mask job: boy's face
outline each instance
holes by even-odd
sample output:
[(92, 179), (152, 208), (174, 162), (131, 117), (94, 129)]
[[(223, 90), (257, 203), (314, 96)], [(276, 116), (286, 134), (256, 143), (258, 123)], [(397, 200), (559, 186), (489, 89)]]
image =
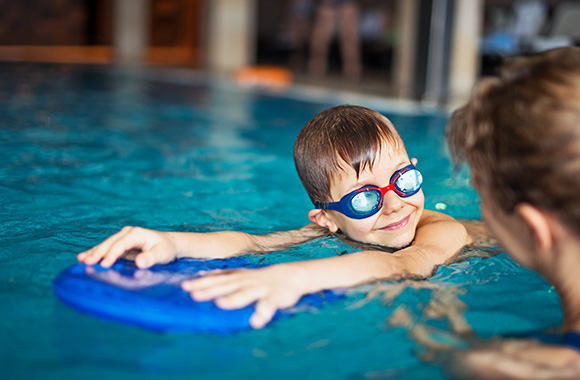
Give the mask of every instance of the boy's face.
[[(413, 195), (405, 198), (400, 197), (393, 191), (388, 191), (384, 196), (382, 208), (376, 214), (364, 219), (352, 219), (337, 211), (324, 210), (329, 220), (327, 226), (332, 233), (339, 229), (351, 239), (361, 242), (399, 248), (409, 245), (413, 241), (416, 229), (424, 207), (424, 196), (422, 190)], [(366, 185), (372, 185), (380, 187), (387, 186), (394, 172), (412, 163), (403, 147), (396, 152), (389, 148), (383, 148), (372, 166), (361, 173), (358, 179), (353, 168), (345, 164), (346, 171), (341, 172), (340, 176), (333, 181), (331, 188), (331, 197), (333, 201), (337, 201), (347, 194)]]

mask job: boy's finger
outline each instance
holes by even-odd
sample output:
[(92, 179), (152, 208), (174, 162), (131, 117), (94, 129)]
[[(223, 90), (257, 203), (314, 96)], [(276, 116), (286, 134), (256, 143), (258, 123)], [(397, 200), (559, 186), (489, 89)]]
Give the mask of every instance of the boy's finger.
[(181, 283), (182, 290), (190, 291), (202, 289), (215, 286), (227, 282), (238, 282), (238, 276), (231, 272), (218, 270), (207, 272), (201, 277), (185, 281)]
[(143, 269), (149, 268), (150, 267), (158, 263), (157, 260), (157, 254), (155, 248), (157, 247), (153, 247), (153, 249), (139, 253), (135, 258), (135, 262), (137, 267)]
[(166, 248), (159, 244), (156, 244), (148, 250), (144, 250), (138, 254), (135, 258), (135, 262), (137, 266), (142, 269), (148, 268), (156, 264), (164, 264), (174, 259), (168, 253)]
[(82, 255), (78, 255), (77, 258), (83, 262), (89, 265), (92, 265), (98, 263), (107, 252), (107, 251), (103, 246), (104, 242), (99, 245), (87, 251), (82, 253)]
[(254, 314), (250, 317), (250, 324), (253, 328), (258, 329), (263, 327), (269, 322), (270, 322), (277, 310), (277, 308), (271, 304), (268, 300), (262, 300), (256, 304), (255, 310)]
[(264, 287), (247, 287), (239, 290), (231, 294), (227, 295), (217, 298), (215, 302), (218, 307), (225, 309), (238, 309), (246, 306), (260, 299), (266, 295), (268, 290)]
[(127, 228), (123, 228), (123, 229), (108, 238), (104, 241), (98, 245), (89, 250), (82, 253), (82, 257), (85, 263), (90, 265), (95, 264), (105, 256), (108, 252), (111, 246), (119, 239), (130, 232)]
[(101, 260), (101, 266), (105, 267), (109, 267), (114, 264), (114, 262), (126, 252), (132, 249), (141, 249), (145, 243), (144, 238), (137, 232), (132, 230), (127, 233), (121, 236), (115, 241), (110, 245), (107, 251), (104, 255)]
[(223, 284), (222, 284), (197, 290), (191, 291), (192, 298), (198, 301), (205, 301), (213, 299), (217, 297), (221, 297), (226, 296), (230, 294), (239, 290), (242, 285), (238, 282), (228, 282)]

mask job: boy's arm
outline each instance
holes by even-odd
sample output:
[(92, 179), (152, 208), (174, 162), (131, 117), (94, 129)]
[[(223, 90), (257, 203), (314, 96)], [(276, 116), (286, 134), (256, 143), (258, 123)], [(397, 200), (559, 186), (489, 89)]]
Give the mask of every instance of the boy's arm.
[(250, 321), (253, 327), (258, 328), (264, 326), (273, 316), (276, 310), (294, 305), (302, 295), (326, 289), (350, 287), (377, 280), (403, 275), (416, 274), (426, 277), (431, 275), (436, 266), (444, 263), (456, 254), (465, 245), (470, 243), (470, 239), (464, 227), (452, 218), (436, 212), (426, 211), (417, 228), (416, 237), (412, 245), (393, 254), (380, 251), (365, 251), (344, 256), (274, 265), (258, 269), (244, 269), (224, 272), (218, 271), (205, 277), (184, 282), (182, 287), (191, 293), (196, 300), (203, 301), (215, 298), (218, 306), (227, 309), (239, 308), (256, 301), (256, 310)]
[(425, 209), (421, 220), (417, 226), (415, 238), (410, 246), (392, 253), (387, 253), (380, 251), (365, 251), (347, 256), (342, 256), (334, 258), (294, 263), (303, 265), (309, 269), (307, 276), (311, 278), (309, 292), (341, 287), (349, 287), (376, 280), (385, 279), (395, 276), (418, 275), (425, 277), (430, 277), (438, 265), (445, 263), (455, 256), (464, 246), (471, 243), (471, 239), (463, 225), (448, 215)]
[(102, 266), (108, 267), (127, 252), (133, 250), (141, 251), (135, 256), (136, 265), (141, 268), (146, 268), (159, 263), (166, 263), (180, 257), (205, 258), (223, 258), (253, 252), (261, 253), (270, 252), (306, 242), (315, 238), (327, 235), (328, 230), (312, 223), (298, 229), (261, 235), (255, 235), (234, 231), (225, 231), (205, 233), (167, 232), (153, 230), (137, 227), (126, 227), (97, 246), (81, 253), (77, 256), (80, 261), (90, 265), (100, 262)]
[(463, 225), (447, 215), (432, 211), (426, 210), (424, 215), (417, 227), (416, 238), (410, 246), (391, 254), (381, 251), (364, 251), (344, 256), (316, 260), (296, 262), (288, 264), (301, 267), (303, 273), (299, 274), (304, 278), (301, 288), (306, 293), (312, 293), (320, 290), (354, 286), (378, 280), (390, 278), (394, 276), (419, 275), (423, 277), (430, 277), (437, 266), (443, 264), (457, 254), (463, 246), (470, 244), (471, 240)]
[(196, 301), (208, 301), (214, 299), (217, 306), (226, 309), (237, 309), (256, 302), (255, 311), (249, 321), (253, 328), (261, 328), (271, 320), (277, 310), (293, 306), (303, 295), (329, 289), (352, 287), (373, 281), (411, 273), (406, 257), (381, 251), (365, 251), (342, 256), (312, 260), (278, 264), (256, 269), (242, 269), (223, 271), (212, 271), (203, 277), (183, 282), (181, 287), (190, 293)]

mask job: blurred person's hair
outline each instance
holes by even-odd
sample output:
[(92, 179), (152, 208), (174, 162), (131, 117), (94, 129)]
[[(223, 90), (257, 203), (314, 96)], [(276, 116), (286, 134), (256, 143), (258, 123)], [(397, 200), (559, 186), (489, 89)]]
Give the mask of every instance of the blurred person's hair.
[(446, 136), (452, 159), (457, 165), (466, 160), (470, 167), (474, 186), (485, 196), (506, 212), (511, 213), (518, 203), (528, 203), (553, 214), (575, 231), (580, 233), (580, 49), (570, 47), (556, 49), (531, 56), (517, 58), (507, 63), (496, 77), (488, 77), (481, 80), (466, 105), (453, 112), (447, 127)]

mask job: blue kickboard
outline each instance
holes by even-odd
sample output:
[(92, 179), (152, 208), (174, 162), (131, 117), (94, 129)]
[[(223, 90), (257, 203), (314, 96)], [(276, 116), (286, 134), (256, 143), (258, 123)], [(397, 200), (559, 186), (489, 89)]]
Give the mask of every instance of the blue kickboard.
[[(226, 310), (218, 308), (213, 301), (199, 302), (193, 300), (189, 294), (181, 289), (180, 284), (185, 280), (199, 277), (199, 271), (207, 271), (217, 269), (231, 269), (257, 266), (242, 257), (208, 260), (180, 259), (166, 265), (156, 265), (148, 269), (138, 269), (133, 261), (120, 259), (110, 269), (97, 265), (75, 264), (63, 270), (53, 282), (53, 289), (57, 297), (65, 303), (80, 311), (103, 318), (158, 331), (193, 332), (205, 332), (223, 334), (252, 329), (248, 321), (254, 310), (254, 306), (250, 305), (240, 309)], [(272, 321), (290, 316), (302, 310), (322, 307), (324, 303), (342, 298), (341, 294), (331, 291), (326, 291), (304, 296), (294, 307), (277, 312)]]

